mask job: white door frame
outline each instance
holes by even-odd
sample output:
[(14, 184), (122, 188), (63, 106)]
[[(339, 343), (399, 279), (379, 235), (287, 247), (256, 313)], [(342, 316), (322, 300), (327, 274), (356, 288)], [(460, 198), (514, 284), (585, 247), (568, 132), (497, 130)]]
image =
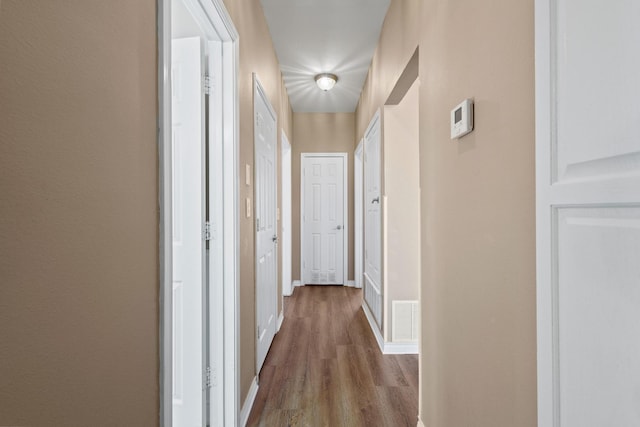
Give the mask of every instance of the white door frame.
[(348, 187), (348, 153), (301, 153), (300, 172), (301, 191), (300, 206), (300, 267), (301, 277), (300, 281), (302, 286), (306, 285), (304, 270), (303, 266), (305, 257), (304, 250), (304, 235), (302, 223), (302, 218), (304, 218), (305, 195), (304, 184), (304, 169), (303, 167), (305, 158), (322, 157), (343, 158), (343, 196), (344, 200), (343, 219), (344, 228), (343, 237), (344, 241), (343, 266), (343, 285), (348, 284), (348, 242), (349, 230)]
[(282, 296), (290, 296), (293, 290), (292, 283), (292, 229), (291, 206), (292, 200), (291, 161), (292, 152), (290, 143), (283, 129), (281, 135), (281, 141), (282, 159), (281, 166), (282, 188), (281, 211), (281, 231), (282, 253)]
[[(223, 313), (223, 333), (218, 342), (209, 344), (222, 349), (223, 359), (215, 363), (217, 381), (222, 384), (224, 401), (220, 404), (224, 409), (218, 420), (210, 420), (225, 426), (235, 426), (238, 422), (239, 381), (238, 360), (238, 243), (239, 239), (238, 216), (238, 167), (239, 113), (237, 80), (238, 68), (238, 35), (222, 0), (189, 0), (193, 8), (194, 16), (202, 25), (209, 39), (221, 42), (221, 65), (222, 73), (221, 92), (222, 116), (218, 125), (222, 127), (222, 139), (210, 141), (212, 151), (222, 153), (220, 161), (222, 168), (223, 192), (209, 202), (223, 205), (217, 218), (210, 218), (221, 227), (218, 236), (222, 238), (223, 253), (218, 255), (223, 266), (222, 298), (215, 302), (211, 309)], [(158, 105), (159, 197), (159, 246), (160, 277), (159, 314), (159, 333), (160, 427), (172, 426), (172, 275), (172, 203), (171, 60), (171, 0), (157, 0), (158, 44)]]
[(362, 288), (363, 274), (363, 247), (364, 239), (363, 230), (363, 207), (364, 199), (363, 170), (364, 164), (363, 160), (364, 139), (361, 139), (356, 148), (354, 154), (354, 246), (354, 279), (356, 288)]

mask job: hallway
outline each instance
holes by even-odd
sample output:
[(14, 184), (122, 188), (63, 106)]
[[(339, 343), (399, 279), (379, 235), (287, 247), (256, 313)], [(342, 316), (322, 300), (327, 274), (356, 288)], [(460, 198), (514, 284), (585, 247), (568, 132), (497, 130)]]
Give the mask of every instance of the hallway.
[(415, 426), (418, 412), (418, 355), (382, 355), (361, 308), (362, 290), (332, 286), (306, 286), (296, 288), (292, 296), (285, 299), (284, 322), (272, 345), (260, 375), (260, 386), (247, 426)]

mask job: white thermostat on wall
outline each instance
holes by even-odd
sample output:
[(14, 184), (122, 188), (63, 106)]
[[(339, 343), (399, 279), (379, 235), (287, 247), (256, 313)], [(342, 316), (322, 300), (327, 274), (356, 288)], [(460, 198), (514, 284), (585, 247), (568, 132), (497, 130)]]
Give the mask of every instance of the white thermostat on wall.
[(469, 133), (473, 130), (473, 100), (469, 98), (464, 100), (451, 111), (451, 139), (459, 138)]

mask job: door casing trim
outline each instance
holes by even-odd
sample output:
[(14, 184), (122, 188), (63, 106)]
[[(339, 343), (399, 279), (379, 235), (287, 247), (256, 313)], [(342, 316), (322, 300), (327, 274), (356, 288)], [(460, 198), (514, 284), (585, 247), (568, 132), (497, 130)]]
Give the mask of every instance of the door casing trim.
[[(239, 57), (238, 42), (239, 36), (222, 0), (188, 0), (197, 14), (196, 18), (207, 25), (209, 31), (216, 36), (222, 45), (222, 102), (223, 106), (222, 131), (223, 174), (222, 218), (217, 218), (221, 226), (224, 251), (222, 263), (224, 269), (223, 278), (223, 298), (220, 302), (224, 320), (224, 334), (221, 338), (223, 349), (223, 361), (218, 365), (217, 380), (222, 383), (224, 400), (223, 405), (224, 410), (219, 421), (225, 426), (236, 426), (238, 421), (239, 382), (238, 299), (239, 256), (238, 185), (239, 107), (238, 84)], [(171, 134), (171, 0), (157, 0), (158, 84), (158, 118), (159, 250), (159, 418), (161, 427), (172, 427), (172, 311), (173, 307), (172, 294), (173, 273), (172, 268), (172, 153)]]
[(364, 260), (364, 195), (364, 138), (362, 138), (355, 149), (354, 156), (354, 249), (354, 280), (356, 288), (363, 288)]

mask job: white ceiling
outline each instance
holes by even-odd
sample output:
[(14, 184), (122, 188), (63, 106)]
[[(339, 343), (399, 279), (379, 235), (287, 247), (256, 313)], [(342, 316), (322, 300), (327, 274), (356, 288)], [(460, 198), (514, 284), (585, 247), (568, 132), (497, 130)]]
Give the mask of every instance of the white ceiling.
[[(388, 8), (390, 0), (261, 0), (292, 107), (294, 112), (354, 112), (377, 44), (382, 24)], [(314, 76), (323, 72), (329, 72), (338, 75), (338, 82), (331, 91), (325, 92), (316, 87)]]

